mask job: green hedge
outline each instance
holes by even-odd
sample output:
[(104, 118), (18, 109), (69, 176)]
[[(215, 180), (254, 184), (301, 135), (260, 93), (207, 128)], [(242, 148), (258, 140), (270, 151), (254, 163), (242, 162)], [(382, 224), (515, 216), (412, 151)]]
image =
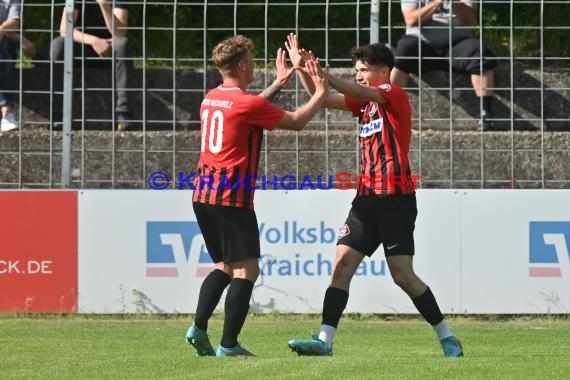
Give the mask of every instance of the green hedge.
[[(370, 8), (368, 3), (361, 5), (359, 10), (353, 5), (345, 5), (343, 1), (336, 0), (329, 1), (330, 6), (327, 20), (324, 6), (306, 2), (296, 17), (296, 6), (287, 6), (285, 2), (271, 1), (266, 25), (264, 1), (258, 5), (240, 5), (236, 17), (238, 24), (237, 32), (247, 35), (256, 42), (256, 58), (272, 61), (277, 48), (282, 46), (287, 33), (295, 31), (290, 28), (297, 24), (304, 45), (315, 51), (321, 57), (328, 58), (334, 66), (350, 66), (347, 56), (351, 47), (368, 43)], [(143, 56), (143, 50), (150, 66), (170, 66), (175, 52), (178, 66), (202, 66), (203, 59), (209, 57), (212, 47), (222, 39), (233, 33), (234, 17), (233, 1), (218, 1), (216, 6), (210, 5), (205, 19), (203, 3), (181, 6), (148, 4), (131, 6), (130, 23), (134, 28), (129, 34), (135, 43), (138, 56)], [(507, 62), (511, 54), (516, 58), (546, 57), (545, 64), (569, 65), (567, 61), (552, 58), (570, 56), (569, 30), (570, 6), (562, 2), (552, 3), (546, 1), (543, 10), (544, 30), (540, 30), (541, 6), (533, 3), (515, 4), (511, 10), (511, 4), (485, 3), (483, 10), (484, 27), (482, 40), (500, 57), (504, 57)], [(30, 6), (31, 1), (27, 1), (23, 16), (28, 36), (39, 45), (48, 44), (52, 35), (46, 31), (59, 28), (63, 0), (59, 0), (52, 24), (50, 7)], [(382, 2), (380, 14), (380, 40), (395, 44), (404, 31), (399, 2), (394, 0), (390, 10), (386, 2)], [(538, 64), (539, 60), (525, 59), (519, 62)], [(391, 14), (392, 28), (386, 27)], [(172, 33), (175, 22), (178, 33)], [(323, 51), (328, 40), (329, 51)], [(266, 38), (268, 49), (264, 50)], [(541, 37), (543, 41), (543, 48), (541, 52)]]

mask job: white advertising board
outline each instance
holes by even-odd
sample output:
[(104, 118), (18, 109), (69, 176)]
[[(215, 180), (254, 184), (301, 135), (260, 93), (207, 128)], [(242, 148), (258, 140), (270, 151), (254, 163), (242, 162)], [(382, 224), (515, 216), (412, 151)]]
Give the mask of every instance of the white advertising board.
[(522, 190), (516, 191), (494, 190), (469, 190), (462, 195), (462, 222), (463, 313), (570, 313), (570, 258), (568, 250), (570, 242), (570, 190)]
[[(570, 191), (423, 190), (418, 192), (418, 217), (415, 234), (416, 252), (414, 259), (416, 273), (431, 287), (444, 313), (567, 313), (570, 308), (570, 258), (568, 254), (570, 239)], [(83, 313), (129, 313), (133, 312), (194, 313), (201, 281), (212, 267), (191, 207), (191, 191), (97, 191), (79, 192), (78, 280), (79, 284), (78, 312)], [(327, 191), (256, 191), (256, 209), (260, 230), (262, 274), (254, 287), (252, 310), (258, 312), (320, 313), (324, 294), (329, 282), (334, 259), (337, 234), (347, 215), (354, 191), (331, 190)], [(378, 313), (417, 313), (411, 301), (391, 280), (382, 247), (370, 258), (365, 258), (352, 282), (347, 312)]]

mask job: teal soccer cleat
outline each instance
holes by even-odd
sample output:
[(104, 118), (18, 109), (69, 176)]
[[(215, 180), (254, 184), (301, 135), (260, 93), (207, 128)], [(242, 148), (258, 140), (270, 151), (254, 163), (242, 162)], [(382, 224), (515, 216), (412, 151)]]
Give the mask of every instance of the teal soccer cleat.
[(444, 352), (444, 357), (461, 357), (464, 355), (462, 346), (458, 339), (454, 336), (450, 336), (441, 340), (440, 342)]
[(186, 339), (187, 343), (195, 347), (197, 352), (198, 356), (215, 356), (216, 354), (209, 340), (207, 333), (198, 328), (193, 324), (188, 330), (186, 334)]
[(216, 355), (217, 357), (230, 356), (255, 356), (255, 355), (244, 348), (238, 343), (236, 346), (230, 348), (226, 348), (220, 345), (217, 350)]
[(332, 348), (327, 345), (326, 343), (319, 339), (316, 334), (312, 333), (312, 340), (290, 340), (287, 345), (295, 352), (299, 355), (310, 356), (333, 356)]

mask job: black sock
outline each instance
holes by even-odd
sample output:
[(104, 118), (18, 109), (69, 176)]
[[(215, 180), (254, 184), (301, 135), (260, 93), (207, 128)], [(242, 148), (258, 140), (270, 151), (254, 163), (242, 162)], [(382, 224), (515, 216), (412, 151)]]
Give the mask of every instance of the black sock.
[(204, 280), (201, 286), (198, 301), (196, 312), (194, 320), (194, 324), (201, 330), (206, 331), (208, 326), (208, 321), (215, 309), (215, 308), (219, 302), (224, 290), (231, 283), (231, 278), (228, 274), (221, 270), (215, 268)]
[(348, 291), (334, 287), (329, 287), (326, 291), (323, 304), (322, 324), (325, 324), (337, 328), (339, 322), (343, 312), (346, 307), (349, 295)]
[(492, 113), (492, 106), (494, 98), (494, 96), (490, 95), (492, 96), (483, 96), (482, 99), (482, 114), (486, 117), (490, 117)]
[(250, 304), (250, 300), (254, 284), (254, 283), (246, 279), (234, 278), (231, 282), (225, 300), (225, 317), (221, 345), (226, 348), (235, 347), (238, 343), (237, 338), (242, 328), (248, 313)]
[(427, 287), (426, 291), (416, 298), (412, 300), (417, 309), (427, 322), (432, 326), (437, 324), (441, 322), (444, 318), (441, 312), (434, 296), (429, 287)]

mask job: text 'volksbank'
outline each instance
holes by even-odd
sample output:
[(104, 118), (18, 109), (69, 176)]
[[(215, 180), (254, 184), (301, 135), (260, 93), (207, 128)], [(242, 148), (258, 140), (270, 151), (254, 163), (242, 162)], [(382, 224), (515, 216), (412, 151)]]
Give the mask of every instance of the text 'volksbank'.
[[(311, 252), (295, 253), (292, 259), (289, 254), (284, 258), (267, 253), (263, 253), (260, 260), (261, 276), (330, 276), (332, 273), (334, 257), (334, 246), (331, 246), (331, 251), (324, 254), (320, 252), (316, 253)], [(334, 228), (326, 226), (325, 222), (321, 221), (317, 227), (306, 226), (297, 221), (283, 221), (282, 224), (270, 226), (263, 222), (259, 226), (260, 239), (262, 243), (266, 242), (272, 245), (283, 244), (330, 244), (336, 242), (337, 236)], [(366, 259), (361, 262), (355, 273), (356, 276), (386, 276), (386, 265), (384, 260)], [(262, 248), (263, 252), (268, 250)]]
[[(324, 221), (309, 224), (294, 220), (285, 220), (272, 224), (264, 222), (259, 224), (259, 235), (261, 246), (260, 270), (262, 276), (290, 277), (297, 276), (328, 276), (332, 274), (337, 237), (336, 230)], [(148, 277), (169, 277), (192, 276), (203, 277), (213, 269), (213, 264), (206, 249), (204, 240), (196, 221), (147, 221), (147, 237), (146, 268)], [(365, 258), (357, 269), (355, 276), (385, 276), (387, 271), (385, 261), (381, 259)]]
[(259, 226), (260, 239), (266, 241), (271, 244), (277, 244), (281, 243), (286, 244), (310, 244), (319, 243), (321, 244), (332, 243), (336, 241), (336, 233), (335, 229), (326, 226), (324, 221), (320, 222), (319, 227), (307, 227), (296, 221), (284, 221), (282, 225), (274, 226), (268, 226), (263, 221)]

